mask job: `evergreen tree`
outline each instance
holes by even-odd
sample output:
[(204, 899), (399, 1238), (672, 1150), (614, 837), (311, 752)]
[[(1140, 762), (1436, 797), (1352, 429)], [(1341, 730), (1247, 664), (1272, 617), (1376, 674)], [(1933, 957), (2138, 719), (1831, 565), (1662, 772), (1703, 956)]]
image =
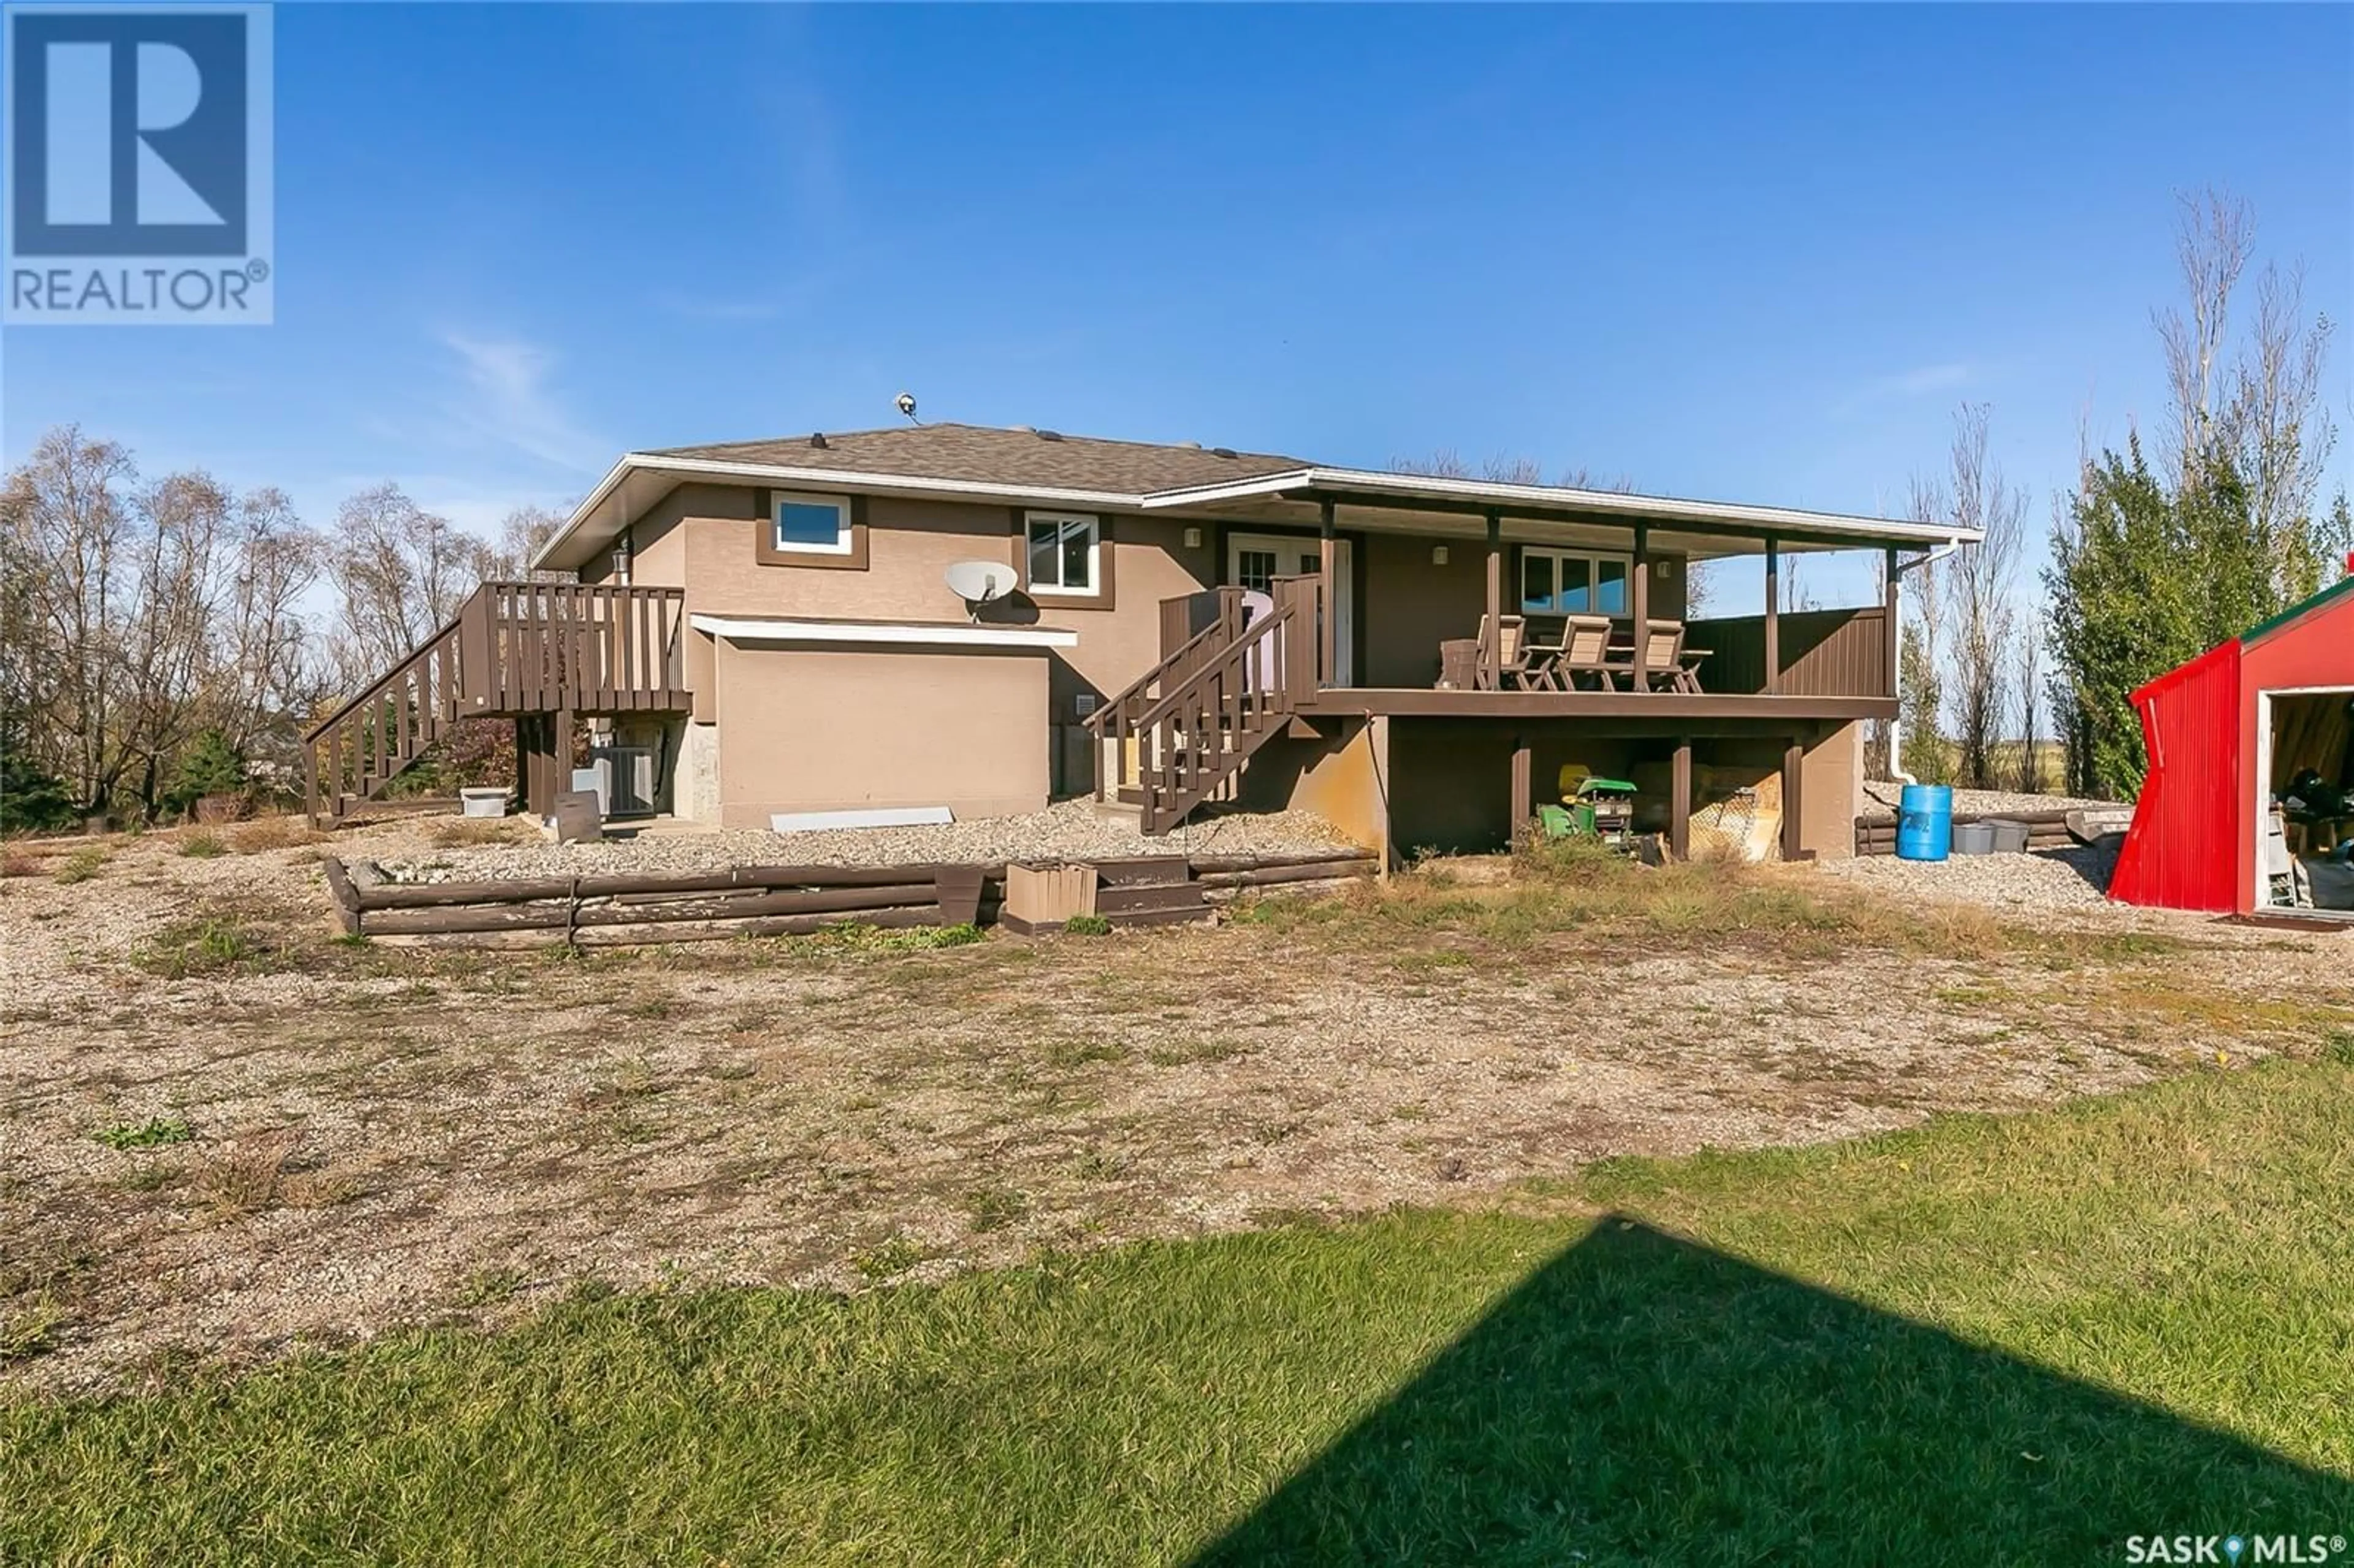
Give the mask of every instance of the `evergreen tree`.
[(2224, 595), (2203, 585), (2198, 549), (2174, 497), (2150, 469), (2136, 439), (2124, 457), (2106, 451), (2087, 468), (2052, 540), (2052, 564), (2044, 575), (2051, 606), (2052, 644), (2072, 753), (2072, 789), (2099, 796), (2129, 800), (2137, 791), (2147, 767), (2139, 726), (2129, 698), (2136, 688), (2203, 650), (2202, 631)]

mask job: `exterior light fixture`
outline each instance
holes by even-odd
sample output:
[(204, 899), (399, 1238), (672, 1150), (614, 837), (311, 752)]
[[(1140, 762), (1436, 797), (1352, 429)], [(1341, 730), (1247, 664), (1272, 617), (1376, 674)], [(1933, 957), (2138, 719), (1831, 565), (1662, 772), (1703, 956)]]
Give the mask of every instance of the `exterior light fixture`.
[(1448, 546), (1442, 543), (1432, 547), (1431, 561), (1434, 566), (1447, 566), (1449, 556)]

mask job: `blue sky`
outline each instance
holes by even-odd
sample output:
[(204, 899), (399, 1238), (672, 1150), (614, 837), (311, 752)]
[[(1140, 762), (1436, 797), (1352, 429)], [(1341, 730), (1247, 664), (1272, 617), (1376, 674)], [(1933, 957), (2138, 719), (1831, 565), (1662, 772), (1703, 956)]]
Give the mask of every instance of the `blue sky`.
[[(1246, 447), (1371, 466), (1438, 447), (1584, 464), (1657, 492), (1867, 512), (1899, 509), (1909, 473), (1939, 466), (1955, 403), (1991, 403), (1997, 451), (2042, 521), (2072, 471), (2079, 418), (2105, 442), (2157, 424), (2163, 391), (2149, 310), (2172, 297), (2174, 192), (2213, 182), (2254, 205), (2263, 255), (2305, 261), (2310, 305), (2354, 318), (2354, 13), (2347, 7), (822, 8), (287, 5), (277, 10), (277, 324), (268, 329), (10, 329), (0, 351), (0, 445), (11, 461), (64, 420), (130, 443), (149, 472), (203, 465), (237, 485), (279, 482), (321, 524), (345, 493), (388, 479), (469, 524), (579, 495), (624, 449), (890, 423), (892, 395), (912, 389), (926, 417)], [(2331, 364), (2332, 413), (2354, 427), (2354, 342)]]

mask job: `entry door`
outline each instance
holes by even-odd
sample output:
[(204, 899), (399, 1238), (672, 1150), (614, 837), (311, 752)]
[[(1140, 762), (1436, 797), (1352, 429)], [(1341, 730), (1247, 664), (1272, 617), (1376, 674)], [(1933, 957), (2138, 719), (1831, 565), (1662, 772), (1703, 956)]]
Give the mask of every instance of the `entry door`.
[[(1283, 577), (1317, 575), (1321, 569), (1321, 541), (1315, 537), (1232, 533), (1227, 541), (1226, 583), (1262, 592), (1270, 592), (1273, 579)], [(1330, 683), (1340, 686), (1351, 685), (1353, 664), (1353, 598), (1352, 546), (1349, 539), (1335, 539), (1333, 605), (1336, 671)]]

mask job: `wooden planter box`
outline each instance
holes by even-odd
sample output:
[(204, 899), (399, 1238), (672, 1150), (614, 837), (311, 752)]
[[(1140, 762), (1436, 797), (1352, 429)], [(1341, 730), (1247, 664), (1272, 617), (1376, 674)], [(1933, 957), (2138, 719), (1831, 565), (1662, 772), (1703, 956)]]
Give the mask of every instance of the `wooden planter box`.
[(1006, 886), (999, 919), (1007, 928), (1024, 935), (1059, 929), (1071, 916), (1097, 913), (1097, 874), (1095, 866), (1082, 863), (1011, 863), (1006, 869)]
[(1097, 915), (1116, 927), (1199, 922), (1213, 916), (1204, 885), (1195, 879), (1186, 856), (1178, 855), (1100, 860), (1088, 864), (1041, 866), (1008, 865), (1006, 899), (999, 919), (1008, 929), (1025, 935), (1059, 930), (1073, 916)]

